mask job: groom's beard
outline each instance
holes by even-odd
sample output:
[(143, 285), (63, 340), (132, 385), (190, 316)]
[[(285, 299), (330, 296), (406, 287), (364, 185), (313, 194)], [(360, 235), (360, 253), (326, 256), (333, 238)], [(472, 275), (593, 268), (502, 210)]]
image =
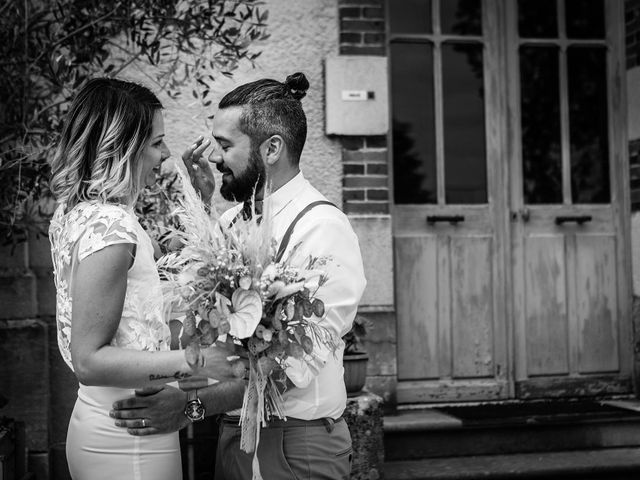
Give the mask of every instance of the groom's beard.
[(218, 167), (218, 170), (224, 173), (231, 173), (231, 180), (226, 180), (230, 177), (223, 178), (220, 192), (223, 198), (229, 201), (243, 202), (251, 198), (255, 192), (259, 191), (264, 187), (266, 173), (265, 168), (260, 155), (259, 150), (256, 148), (251, 151), (247, 168), (235, 177), (230, 170)]

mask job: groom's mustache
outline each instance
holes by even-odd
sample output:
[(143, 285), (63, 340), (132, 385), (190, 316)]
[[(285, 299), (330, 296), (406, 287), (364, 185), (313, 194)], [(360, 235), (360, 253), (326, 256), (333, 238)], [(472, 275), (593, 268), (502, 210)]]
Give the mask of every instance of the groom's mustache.
[(216, 167), (219, 172), (225, 174), (227, 173), (232, 174), (232, 172), (230, 169), (226, 168), (222, 165), (221, 164), (217, 164)]

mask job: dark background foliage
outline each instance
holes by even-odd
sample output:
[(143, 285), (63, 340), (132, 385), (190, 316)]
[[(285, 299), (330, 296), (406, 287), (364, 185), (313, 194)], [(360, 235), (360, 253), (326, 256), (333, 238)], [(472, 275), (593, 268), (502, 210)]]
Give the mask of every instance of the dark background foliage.
[[(62, 119), (76, 90), (90, 77), (102, 75), (116, 76), (130, 68), (142, 65), (156, 91), (163, 91), (173, 98), (179, 97), (183, 85), (193, 85), (191, 94), (206, 106), (210, 104), (209, 87), (218, 74), (230, 76), (242, 61), (252, 62), (261, 54), (252, 49), (252, 43), (268, 38), (265, 24), (269, 14), (258, 0), (131, 0), (127, 1), (103, 0), (5, 0), (0, 6), (0, 245), (22, 241), (29, 231), (44, 233), (54, 205), (48, 190), (48, 159), (52, 154)], [(144, 203), (144, 207), (158, 202), (151, 200)]]

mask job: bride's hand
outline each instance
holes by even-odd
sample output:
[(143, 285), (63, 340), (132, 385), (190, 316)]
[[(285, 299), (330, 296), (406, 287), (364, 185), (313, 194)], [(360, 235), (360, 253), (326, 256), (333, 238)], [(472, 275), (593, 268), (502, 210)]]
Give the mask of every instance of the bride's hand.
[(210, 205), (211, 199), (213, 195), (215, 187), (215, 179), (211, 168), (207, 159), (203, 157), (203, 153), (209, 146), (211, 142), (209, 139), (205, 140), (201, 135), (192, 146), (185, 150), (182, 155), (182, 159), (189, 175), (192, 184), (194, 188), (200, 195), (203, 201), (206, 205)]
[(204, 376), (218, 380), (236, 379), (245, 377), (245, 366), (241, 359), (235, 354), (233, 345), (225, 342), (217, 342), (207, 347), (201, 347), (196, 344), (190, 344), (186, 349), (186, 355), (187, 361), (196, 375)]

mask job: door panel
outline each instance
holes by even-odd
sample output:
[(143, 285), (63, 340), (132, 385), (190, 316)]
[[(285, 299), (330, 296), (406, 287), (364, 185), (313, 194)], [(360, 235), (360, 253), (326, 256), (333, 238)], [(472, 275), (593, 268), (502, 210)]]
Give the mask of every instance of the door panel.
[(463, 237), (451, 237), (449, 251), (443, 253), (451, 260), (450, 283), (452, 336), (453, 366), (451, 374), (452, 378), (476, 378), (491, 377), (494, 371), (493, 336), (493, 325), (494, 311), (493, 304), (494, 278), (492, 264), (493, 252), (491, 236), (468, 236)]
[(616, 372), (620, 370), (619, 352), (619, 307), (617, 299), (616, 249), (616, 237), (612, 235), (586, 235), (582, 234), (575, 237), (576, 245), (576, 312), (579, 336), (578, 353), (578, 371), (585, 374), (592, 373)]
[(398, 370), (402, 379), (431, 379), (438, 378), (439, 359), (438, 316), (438, 286), (437, 241), (435, 237), (410, 236), (395, 238), (396, 264), (402, 273), (396, 277), (396, 294), (398, 322), (403, 327), (398, 329), (398, 343), (403, 346), (398, 351)]
[(559, 235), (533, 235), (526, 239), (524, 252), (525, 258), (524, 264), (526, 269), (524, 289), (525, 295), (526, 339), (527, 371), (529, 376), (556, 374), (567, 374), (569, 370), (566, 281), (566, 270), (564, 238)]

